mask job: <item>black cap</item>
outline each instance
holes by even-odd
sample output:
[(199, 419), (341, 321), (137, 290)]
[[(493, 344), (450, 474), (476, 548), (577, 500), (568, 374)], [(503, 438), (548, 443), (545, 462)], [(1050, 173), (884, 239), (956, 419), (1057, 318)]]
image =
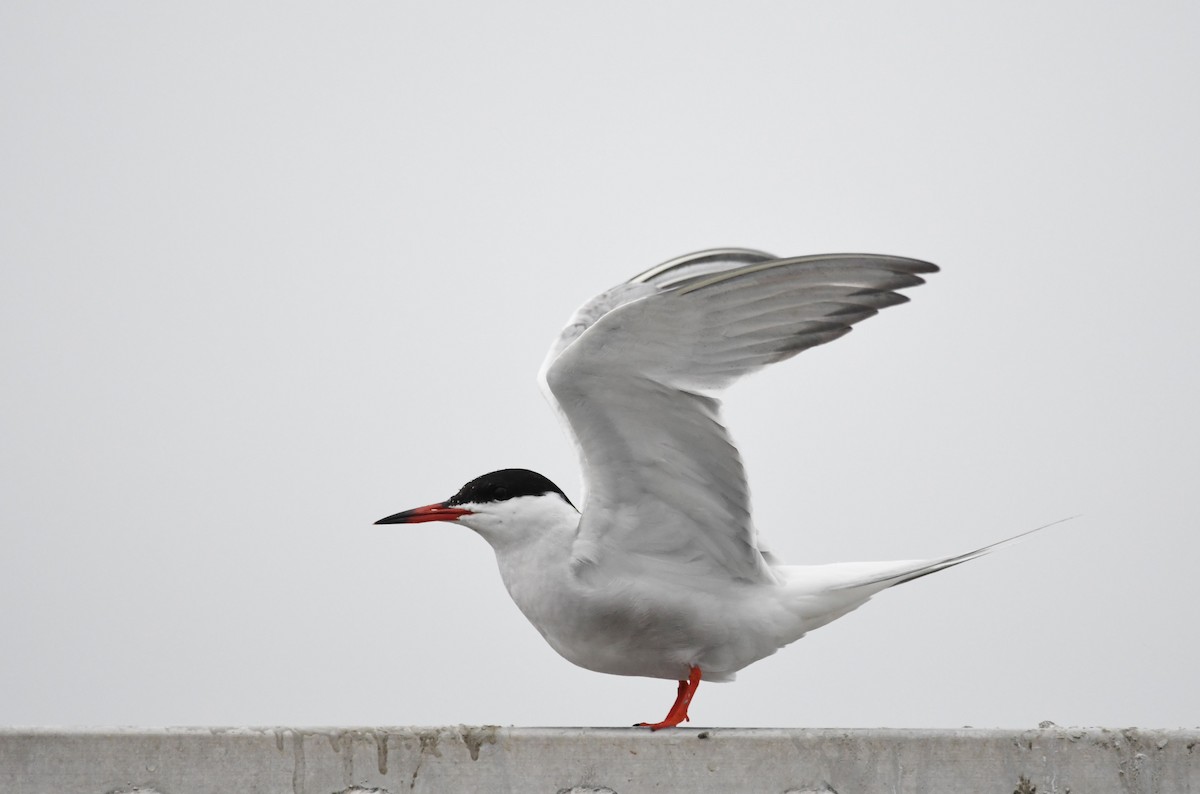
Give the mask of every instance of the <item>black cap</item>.
[(443, 504), (450, 506), (470, 503), (479, 504), (502, 501), (523, 496), (538, 496), (555, 492), (569, 504), (574, 506), (562, 490), (547, 478), (533, 471), (524, 469), (503, 469), (483, 475), (467, 483), (453, 496)]

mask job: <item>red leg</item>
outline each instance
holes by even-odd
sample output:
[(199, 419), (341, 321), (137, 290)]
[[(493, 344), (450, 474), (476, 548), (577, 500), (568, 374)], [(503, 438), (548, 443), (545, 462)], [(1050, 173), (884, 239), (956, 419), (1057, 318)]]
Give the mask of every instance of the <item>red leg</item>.
[(648, 727), (653, 731), (670, 727), (674, 727), (689, 719), (687, 712), (690, 703), (697, 689), (701, 679), (701, 669), (693, 665), (689, 671), (689, 679), (679, 682), (675, 701), (664, 720), (653, 724), (642, 722), (635, 726)]

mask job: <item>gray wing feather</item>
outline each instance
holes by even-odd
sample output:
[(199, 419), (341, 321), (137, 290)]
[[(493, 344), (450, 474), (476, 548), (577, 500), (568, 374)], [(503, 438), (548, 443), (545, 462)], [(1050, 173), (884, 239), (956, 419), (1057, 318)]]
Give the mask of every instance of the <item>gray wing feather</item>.
[(588, 488), (573, 556), (578, 567), (599, 566), (619, 556), (624, 567), (643, 565), (659, 576), (704, 577), (719, 575), (756, 582), (773, 576), (761, 553), (751, 521), (748, 490), (740, 457), (720, 419), (718, 401), (708, 394), (753, 371), (848, 333), (854, 324), (906, 299), (894, 291), (924, 283), (920, 275), (937, 271), (935, 265), (907, 258), (858, 254), (840, 254), (780, 259), (750, 249), (715, 249), (685, 256), (651, 269), (587, 302), (575, 315), (553, 347), (542, 369), (543, 386), (566, 420), (579, 449)]

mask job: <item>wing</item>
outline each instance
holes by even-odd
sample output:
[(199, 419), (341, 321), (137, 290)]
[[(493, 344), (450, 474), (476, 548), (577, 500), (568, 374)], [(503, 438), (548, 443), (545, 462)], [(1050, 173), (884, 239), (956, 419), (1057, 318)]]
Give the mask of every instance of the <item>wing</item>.
[(753, 371), (840, 336), (882, 308), (908, 300), (894, 291), (924, 283), (919, 274), (936, 272), (936, 265), (906, 258), (856, 254), (838, 254), (781, 259), (743, 248), (699, 252), (659, 265), (594, 298), (578, 310), (552, 348), (541, 370), (542, 386), (567, 422), (580, 454), (586, 491), (572, 562), (581, 574), (601, 574), (607, 565), (687, 582), (723, 578), (750, 581), (773, 581), (751, 521), (747, 485), (741, 459), (719, 417), (719, 402), (708, 394)]

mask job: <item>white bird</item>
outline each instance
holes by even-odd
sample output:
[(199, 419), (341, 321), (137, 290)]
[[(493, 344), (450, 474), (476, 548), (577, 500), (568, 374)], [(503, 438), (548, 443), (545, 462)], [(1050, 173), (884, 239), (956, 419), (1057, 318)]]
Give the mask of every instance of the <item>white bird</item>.
[(923, 560), (785, 566), (764, 548), (753, 525), (744, 469), (711, 393), (756, 370), (848, 333), (854, 324), (907, 299), (895, 291), (918, 285), (938, 267), (924, 261), (884, 255), (838, 254), (779, 259), (759, 251), (732, 248), (698, 252), (661, 264), (595, 297), (576, 312), (553, 345), (539, 374), (543, 390), (565, 419), (579, 452), (583, 473), (582, 513), (547, 477), (521, 468), (492, 472), (467, 483), (450, 499), (388, 516), (376, 524), (452, 521), (474, 530), (493, 546), (504, 585), (521, 611), (558, 653), (575, 664), (597, 672), (678, 680), (677, 698), (663, 721), (637, 724), (660, 730), (683, 722), (700, 680), (732, 681), (737, 671), (859, 607), (881, 590), (980, 557), (1005, 541), (959, 555)]

